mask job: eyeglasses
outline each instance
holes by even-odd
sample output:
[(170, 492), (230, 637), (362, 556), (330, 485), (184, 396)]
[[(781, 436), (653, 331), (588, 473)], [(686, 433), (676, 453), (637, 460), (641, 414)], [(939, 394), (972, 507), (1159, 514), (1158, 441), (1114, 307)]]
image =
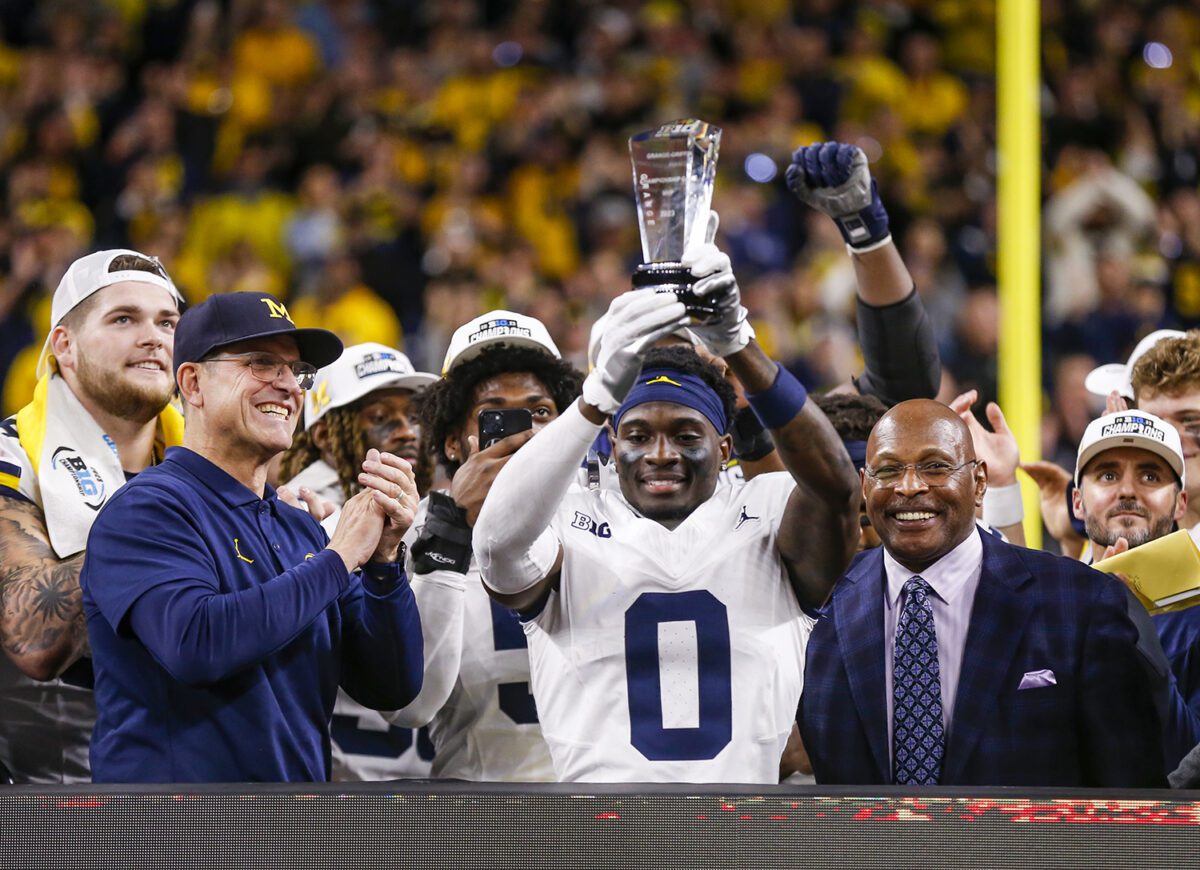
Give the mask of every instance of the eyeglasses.
[(908, 468), (913, 468), (917, 476), (929, 486), (941, 486), (948, 482), (951, 477), (966, 466), (977, 464), (978, 460), (969, 460), (955, 466), (947, 462), (934, 460), (920, 463), (896, 464), (885, 465), (875, 469), (864, 468), (864, 473), (875, 481), (877, 485), (890, 488), (900, 483)]
[(240, 362), (249, 368), (252, 376), (260, 381), (271, 383), (279, 379), (285, 368), (290, 370), (301, 390), (307, 390), (312, 387), (318, 370), (314, 365), (300, 360), (288, 362), (275, 355), (257, 352), (242, 353), (210, 358), (203, 362), (226, 361)]

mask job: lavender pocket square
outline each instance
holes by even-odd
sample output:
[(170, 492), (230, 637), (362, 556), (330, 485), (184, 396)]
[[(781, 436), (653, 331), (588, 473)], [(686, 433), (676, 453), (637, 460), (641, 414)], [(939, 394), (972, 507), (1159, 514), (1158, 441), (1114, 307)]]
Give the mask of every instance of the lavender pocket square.
[(1022, 690), (1040, 688), (1056, 685), (1056, 678), (1054, 672), (1048, 669), (1043, 669), (1025, 673), (1022, 678), (1017, 690)]

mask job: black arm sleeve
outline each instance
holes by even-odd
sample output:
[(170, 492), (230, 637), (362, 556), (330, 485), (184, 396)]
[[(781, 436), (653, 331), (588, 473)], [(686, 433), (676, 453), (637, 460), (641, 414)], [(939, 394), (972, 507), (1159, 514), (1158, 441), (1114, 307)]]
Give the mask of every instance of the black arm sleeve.
[(750, 462), (760, 460), (775, 450), (775, 446), (770, 434), (754, 412), (752, 408), (748, 406), (739, 410), (735, 416), (729, 430), (732, 437), (735, 457), (742, 461)]
[(855, 382), (860, 393), (874, 395), (890, 406), (906, 399), (935, 397), (940, 387), (941, 364), (931, 322), (915, 287), (908, 297), (899, 302), (884, 306), (873, 306), (858, 298), (857, 303), (857, 326), (859, 341), (865, 361), (864, 372)]

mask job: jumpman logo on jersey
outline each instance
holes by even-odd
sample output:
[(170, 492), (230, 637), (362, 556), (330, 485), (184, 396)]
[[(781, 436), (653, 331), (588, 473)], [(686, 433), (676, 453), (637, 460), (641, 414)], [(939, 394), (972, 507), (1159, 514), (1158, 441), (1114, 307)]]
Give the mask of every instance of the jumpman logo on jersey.
[(749, 521), (757, 521), (762, 518), (759, 516), (749, 516), (747, 510), (747, 506), (743, 505), (736, 525), (735, 526), (735, 531), (741, 527), (745, 523)]

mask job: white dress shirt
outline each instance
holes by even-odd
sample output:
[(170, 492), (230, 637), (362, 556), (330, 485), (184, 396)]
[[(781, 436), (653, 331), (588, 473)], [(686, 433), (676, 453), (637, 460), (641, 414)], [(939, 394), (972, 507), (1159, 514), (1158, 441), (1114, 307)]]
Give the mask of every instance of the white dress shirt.
[[(982, 569), (983, 546), (979, 531), (974, 528), (965, 540), (919, 575), (929, 584), (933, 593), (930, 597), (937, 639), (943, 722), (948, 746), (954, 707), (972, 608)], [(896, 630), (902, 609), (902, 595), (905, 583), (918, 573), (901, 566), (885, 549), (884, 558), (886, 585), (884, 617), (885, 661), (885, 683), (889, 755), (892, 751), (893, 735), (893, 668)]]

